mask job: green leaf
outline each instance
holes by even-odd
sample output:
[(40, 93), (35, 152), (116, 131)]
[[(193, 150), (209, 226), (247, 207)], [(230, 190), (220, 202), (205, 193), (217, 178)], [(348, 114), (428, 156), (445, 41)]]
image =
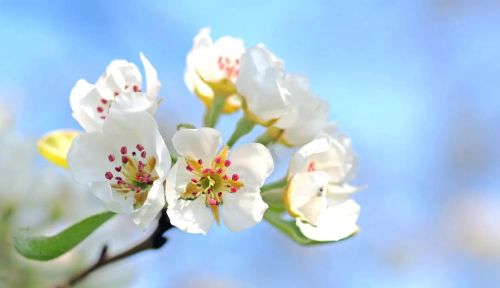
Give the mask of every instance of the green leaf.
[(264, 213), (264, 218), (267, 221), (279, 230), (285, 234), (291, 239), (297, 243), (301, 245), (313, 245), (329, 243), (338, 242), (350, 238), (356, 234), (355, 233), (347, 237), (337, 241), (316, 241), (308, 238), (301, 233), (300, 229), (296, 226), (295, 221), (284, 220), (282, 217), (282, 213), (269, 209)]
[(20, 231), (14, 235), (14, 246), (18, 253), (29, 259), (45, 261), (55, 259), (73, 248), (86, 238), (96, 229), (116, 214), (112, 212), (104, 212), (104, 213), (93, 215), (73, 225), (56, 235), (48, 237), (38, 236), (36, 237), (28, 235), (27, 231)]

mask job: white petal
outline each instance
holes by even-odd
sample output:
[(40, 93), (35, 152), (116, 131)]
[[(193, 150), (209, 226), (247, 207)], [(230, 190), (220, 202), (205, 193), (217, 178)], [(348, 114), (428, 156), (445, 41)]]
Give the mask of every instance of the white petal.
[(91, 194), (92, 193), (103, 202), (104, 206), (109, 210), (116, 213), (131, 214), (133, 211), (134, 196), (131, 192), (127, 195), (113, 191), (110, 186), (108, 182), (93, 182), (89, 184), (90, 190)]
[(108, 156), (111, 152), (116, 150), (115, 144), (109, 141), (101, 134), (97, 132), (93, 132), (91, 133), (81, 134), (74, 139), (70, 148), (67, 158), (69, 169), (75, 180), (82, 184), (87, 184), (91, 182), (98, 182), (106, 180), (104, 176), (106, 171), (112, 171), (113, 167), (108, 160)]
[(329, 114), (328, 103), (320, 98), (313, 95), (309, 87), (309, 80), (303, 76), (292, 74), (288, 74), (285, 78), (285, 87), (290, 93), (290, 104), (287, 113), (281, 117), (274, 125), (279, 128), (285, 130), (283, 136), (286, 142), (294, 146), (303, 145), (312, 140), (317, 136), (324, 131), (328, 124), (328, 118)]
[(356, 224), (359, 214), (360, 208), (358, 204), (352, 200), (349, 200), (339, 205), (329, 207), (327, 211), (320, 216), (316, 226), (314, 226), (297, 219), (296, 224), (304, 235), (309, 238), (318, 241), (337, 241), (347, 237), (357, 232), (359, 228)]
[(355, 172), (356, 163), (356, 159), (351, 147), (349, 138), (341, 135), (331, 136), (326, 134), (322, 134), (298, 150), (294, 155), (291, 162), (289, 170), (289, 174), (293, 176), (294, 174), (307, 171), (312, 166), (315, 170), (327, 172), (330, 176), (330, 182), (337, 184), (342, 184), (351, 179)]
[(305, 145), (295, 152), (290, 163), (289, 171), (289, 175), (292, 176), (296, 174), (308, 171), (309, 159), (312, 155), (319, 154), (327, 151), (330, 147), (327, 137), (318, 137)]
[[(196, 61), (196, 70), (205, 81), (210, 82), (217, 82), (228, 77), (226, 72), (218, 67), (218, 59), (221, 57), (229, 59), (233, 65), (241, 56), (245, 50), (243, 40), (229, 36), (225, 36), (216, 40), (213, 45), (205, 49), (199, 49)], [(232, 78), (228, 80), (234, 81), (235, 79)]]
[(328, 185), (329, 177), (327, 173), (319, 171), (314, 172), (300, 173), (292, 177), (286, 191), (286, 195), (289, 205), (289, 209), (298, 214), (301, 219), (309, 222), (310, 223), (316, 223), (319, 216), (321, 214), (326, 210), (327, 206), (326, 193), (326, 186)]
[(140, 57), (144, 67), (146, 80), (147, 90), (147, 95), (149, 99), (153, 100), (157, 98), (160, 87), (161, 89), (161, 84), (158, 78), (158, 75), (156, 70), (152, 65), (149, 60), (145, 57), (143, 53), (141, 51), (140, 56)]
[(272, 172), (274, 168), (274, 161), (268, 148), (261, 144), (255, 143), (251, 143), (242, 145), (233, 150), (230, 155), (231, 164), (230, 169), (231, 174), (238, 174), (245, 187), (260, 188), (263, 184), (265, 180)]
[(132, 214), (133, 220), (137, 225), (144, 229), (146, 229), (156, 217), (164, 206), (166, 202), (165, 197), (165, 193), (163, 185), (163, 179), (158, 179), (160, 180), (155, 181), (149, 192), (146, 200), (143, 205)]
[(113, 102), (110, 109), (110, 113), (116, 112), (119, 113), (142, 112), (143, 111), (147, 112), (152, 115), (156, 112), (158, 100), (149, 98), (147, 94), (140, 92), (122, 92)]
[(222, 142), (220, 134), (216, 129), (210, 128), (201, 128), (199, 129), (182, 129), (175, 133), (172, 140), (176, 150), (181, 156), (196, 159), (202, 159), (206, 163), (210, 163), (215, 156)]
[(240, 72), (236, 83), (238, 91), (245, 99), (249, 110), (263, 121), (267, 121), (279, 118), (287, 112), (289, 103), (289, 93), (283, 83), (285, 74), (282, 61), (278, 59), (262, 45), (247, 50), (241, 57), (240, 64)]
[(134, 85), (141, 86), (142, 78), (141, 74), (139, 70), (135, 64), (124, 60), (113, 60), (108, 66), (104, 75), (101, 76), (96, 85), (112, 91), (124, 92), (126, 86), (128, 90)]
[(191, 201), (179, 199), (180, 194), (176, 189), (177, 183), (176, 183), (178, 167), (179, 167), (177, 163), (171, 169), (167, 179), (166, 192), (167, 200), (168, 204), (167, 213), (172, 224), (182, 230), (189, 233), (207, 234), (214, 220), (210, 207), (209, 209), (204, 202), (203, 196)]
[(362, 188), (359, 187), (355, 187), (348, 184), (339, 185), (335, 184), (329, 184), (327, 188), (327, 197), (329, 205), (335, 205), (343, 202), (349, 199), (354, 195), (352, 194), (359, 192)]
[(250, 228), (261, 221), (265, 211), (269, 207), (262, 199), (259, 189), (248, 189), (244, 188), (235, 193), (225, 193), (224, 196), (222, 208), (222, 218), (225, 224), (230, 230), (235, 232)]
[(71, 92), (70, 97), (70, 104), (73, 112), (73, 116), (77, 122), (81, 125), (83, 129), (89, 132), (94, 131), (99, 131), (101, 128), (103, 120), (98, 117), (103, 116), (98, 113), (97, 109), (100, 105), (102, 96), (95, 86), (89, 83), (85, 80), (81, 79), (76, 83)]

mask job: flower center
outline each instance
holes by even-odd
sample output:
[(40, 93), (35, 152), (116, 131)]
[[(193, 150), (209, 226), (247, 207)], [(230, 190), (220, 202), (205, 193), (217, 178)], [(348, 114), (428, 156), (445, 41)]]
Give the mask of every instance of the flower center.
[[(113, 93), (113, 96), (108, 99), (105, 98), (101, 98), (99, 102), (98, 102), (96, 106), (96, 110), (100, 119), (105, 120), (109, 113), (112, 103), (116, 97), (120, 95), (120, 91), (116, 89)], [(129, 90), (135, 92), (141, 92), (139, 85), (135, 84), (130, 87), (129, 85), (125, 85), (123, 91), (125, 91)]]
[(226, 78), (233, 80), (239, 75), (239, 67), (240, 67), (239, 63), (239, 59), (231, 59), (228, 57), (219, 56), (218, 61), (218, 66), (219, 70), (225, 73)]
[(188, 158), (186, 159), (187, 165), (185, 169), (191, 172), (193, 177), (187, 185), (185, 191), (181, 194), (180, 199), (187, 200), (194, 200), (200, 197), (204, 197), (205, 204), (212, 209), (212, 211), (217, 222), (219, 222), (218, 211), (218, 207), (223, 204), (223, 199), (224, 193), (236, 193), (244, 184), (242, 183), (238, 174), (228, 175), (228, 169), (231, 165), (231, 161), (228, 159), (229, 149), (226, 145), (212, 161), (205, 166), (202, 159), (195, 160)]
[(111, 163), (115, 163), (118, 165), (114, 167), (114, 171), (107, 171), (104, 176), (106, 180), (110, 182), (111, 187), (115, 192), (123, 193), (126, 197), (130, 197), (129, 192), (133, 192), (134, 202), (134, 210), (141, 206), (142, 206), (155, 180), (159, 178), (155, 172), (156, 160), (154, 156), (147, 157), (148, 153), (147, 152), (142, 144), (137, 144), (135, 148), (131, 152), (126, 145), (121, 147), (118, 155), (122, 155), (120, 161), (116, 158), (115, 154), (111, 153), (107, 156), (107, 160)]

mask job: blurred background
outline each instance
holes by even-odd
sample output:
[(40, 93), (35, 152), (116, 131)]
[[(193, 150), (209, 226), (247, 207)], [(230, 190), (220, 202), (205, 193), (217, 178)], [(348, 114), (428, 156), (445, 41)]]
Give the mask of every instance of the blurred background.
[[(81, 218), (99, 210), (99, 203), (87, 196), (84, 187), (76, 186), (65, 172), (50, 166), (36, 154), (34, 141), (48, 131), (61, 128), (80, 129), (71, 116), (68, 94), (78, 78), (96, 81), (111, 60), (121, 58), (140, 64), (138, 52), (143, 51), (157, 69), (163, 85), (160, 95), (165, 99), (158, 114), (165, 136), (170, 134), (178, 122), (201, 123), (204, 107), (186, 88), (183, 81), (185, 58), (199, 29), (210, 25), (214, 38), (230, 35), (243, 38), (248, 47), (262, 42), (283, 59), (289, 71), (305, 74), (310, 78), (313, 91), (331, 103), (331, 117), (352, 140), (359, 159), (359, 171), (355, 184), (368, 186), (355, 197), (361, 205), (360, 234), (343, 243), (301, 248), (264, 222), (252, 229), (239, 233), (216, 227), (206, 237), (169, 230), (170, 241), (158, 252), (144, 253), (121, 263), (121, 268), (110, 267), (92, 276), (88, 281), (109, 281), (121, 287), (497, 287), (500, 280), (500, 2), (490, 0), (346, 1), (197, 1), (50, 1), (0, 1), (0, 98), (2, 130), (0, 144), (0, 205), (3, 219), (12, 214), (12, 203), (23, 204), (26, 212), (16, 213), (15, 225), (34, 225), (58, 211), (67, 210), (62, 222)], [(30, 285), (36, 287), (56, 271), (64, 259), (46, 263), (32, 263), (9, 254), (10, 245), (3, 243), (0, 249), (0, 287), (23, 287), (17, 278), (27, 278), (24, 268), (38, 274)], [(125, 221), (116, 219), (106, 224), (98, 241), (117, 244), (111, 247), (119, 250), (140, 238), (142, 233)], [(75, 252), (92, 259), (99, 248), (91, 241)], [(238, 114), (223, 119), (219, 126), (226, 137), (231, 132)], [(282, 177), (288, 159), (282, 158), (275, 179)], [(58, 191), (70, 196), (50, 198), (47, 191)], [(280, 147), (272, 149), (276, 155), (290, 155)], [(47, 211), (37, 212), (34, 207), (45, 207)], [(59, 208), (50, 208), (55, 202)]]

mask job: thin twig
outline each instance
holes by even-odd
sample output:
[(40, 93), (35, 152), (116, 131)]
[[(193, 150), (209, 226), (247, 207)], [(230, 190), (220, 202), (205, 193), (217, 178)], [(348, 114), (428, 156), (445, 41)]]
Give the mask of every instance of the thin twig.
[(72, 287), (81, 281), (89, 275), (104, 266), (128, 257), (150, 249), (159, 249), (167, 242), (167, 238), (163, 234), (170, 229), (174, 227), (170, 222), (166, 213), (163, 209), (160, 216), (157, 227), (155, 230), (147, 239), (125, 251), (114, 256), (108, 257), (107, 253), (108, 249), (107, 244), (103, 247), (99, 258), (96, 263), (75, 275), (71, 277), (68, 281), (61, 285), (55, 286), (58, 288), (63, 288)]

